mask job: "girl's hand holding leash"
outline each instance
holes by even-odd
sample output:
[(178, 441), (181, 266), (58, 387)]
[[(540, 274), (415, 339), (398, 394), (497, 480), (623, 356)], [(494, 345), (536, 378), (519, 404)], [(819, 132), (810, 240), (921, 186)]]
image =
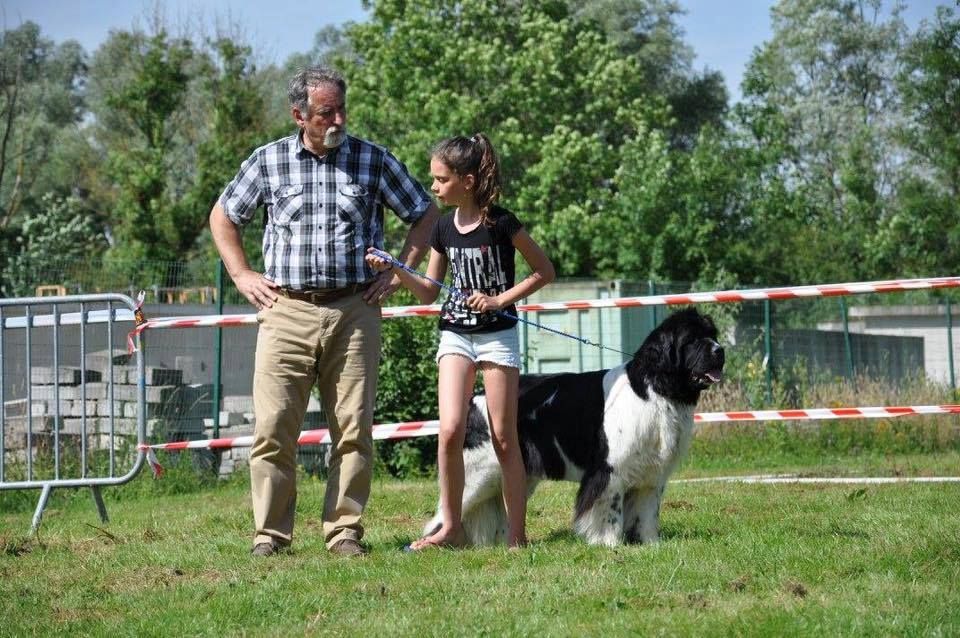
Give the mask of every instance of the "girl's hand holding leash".
[(375, 272), (383, 272), (393, 269), (393, 264), (392, 257), (384, 251), (380, 251), (374, 248), (368, 248), (365, 257), (366, 262)]
[(469, 296), (466, 302), (469, 307), (476, 312), (487, 312), (498, 311), (502, 309), (503, 305), (498, 298), (475, 292)]

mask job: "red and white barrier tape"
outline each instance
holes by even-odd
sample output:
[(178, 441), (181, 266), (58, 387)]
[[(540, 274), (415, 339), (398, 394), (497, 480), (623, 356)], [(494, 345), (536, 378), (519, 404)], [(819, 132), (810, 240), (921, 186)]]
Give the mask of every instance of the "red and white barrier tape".
[[(916, 290), (960, 287), (960, 277), (930, 278), (848, 283), (744, 290), (735, 290), (667, 295), (597, 299), (518, 305), (518, 312), (530, 312), (600, 308), (695, 304), (706, 303), (735, 303), (747, 301), (791, 299), (813, 297), (830, 297), (872, 293), (884, 293)], [(241, 326), (256, 324), (256, 314), (237, 315), (212, 315), (151, 319), (136, 327), (132, 333), (138, 335), (146, 329), (156, 329)], [(440, 305), (420, 305), (382, 308), (382, 317), (387, 318), (429, 316), (439, 314)]]
[(960, 477), (940, 476), (896, 477), (815, 477), (792, 475), (751, 475), (737, 476), (728, 476), (706, 477), (683, 479), (675, 479), (670, 482), (679, 484), (690, 483), (719, 482), (760, 483), (771, 484), (778, 483), (807, 484), (875, 484), (910, 483), (960, 483)]
[(770, 410), (699, 413), (694, 416), (695, 422), (771, 421), (851, 419), (864, 418), (884, 418), (917, 415), (946, 414), (960, 414), (960, 405), (942, 405), (831, 408)]
[[(163, 475), (163, 469), (156, 456), (155, 450), (179, 451), (186, 449), (224, 449), (244, 447), (251, 447), (253, 443), (253, 436), (241, 436), (243, 437), (173, 442), (153, 445), (140, 445), (139, 449), (146, 450), (148, 462), (156, 479)], [(373, 426), (373, 440), (392, 440), (439, 434), (439, 420), (431, 420), (377, 425)], [(325, 428), (301, 432), (298, 438), (298, 446), (331, 443), (329, 431)]]
[[(947, 404), (941, 405), (803, 409), (791, 410), (770, 410), (702, 413), (694, 414), (694, 421), (702, 423), (711, 422), (762, 421), (854, 419), (859, 418), (889, 418), (916, 415), (960, 414), (960, 405)], [(223, 449), (252, 446), (253, 436), (186, 441), (140, 446), (147, 454), (147, 459), (156, 477), (162, 476), (163, 470), (156, 457), (155, 450), (177, 451), (187, 449)], [(390, 440), (435, 435), (439, 432), (439, 420), (374, 425), (373, 430), (373, 440)], [(332, 442), (326, 428), (302, 432), (298, 439), (298, 445), (312, 445)]]

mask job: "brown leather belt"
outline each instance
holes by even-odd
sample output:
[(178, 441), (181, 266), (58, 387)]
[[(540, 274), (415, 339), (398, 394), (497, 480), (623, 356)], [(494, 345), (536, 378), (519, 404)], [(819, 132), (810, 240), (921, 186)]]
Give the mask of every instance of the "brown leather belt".
[(291, 299), (304, 301), (318, 305), (331, 302), (345, 297), (360, 293), (368, 289), (373, 282), (369, 281), (338, 288), (297, 290), (284, 288), (278, 289), (278, 294)]

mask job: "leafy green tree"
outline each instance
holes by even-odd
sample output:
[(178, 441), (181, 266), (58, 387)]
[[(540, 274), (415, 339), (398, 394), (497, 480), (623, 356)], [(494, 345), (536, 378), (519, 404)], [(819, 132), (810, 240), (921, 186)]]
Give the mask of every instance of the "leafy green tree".
[(94, 55), (90, 77), (92, 110), (95, 117), (94, 138), (104, 153), (103, 170), (108, 190), (102, 194), (101, 205), (111, 211), (112, 256), (117, 259), (162, 261), (179, 259), (191, 244), (197, 232), (195, 224), (184, 223), (177, 203), (182, 194), (175, 189), (171, 169), (177, 157), (175, 140), (185, 132), (176, 130), (174, 117), (183, 106), (190, 84), (192, 63), (197, 59), (193, 44), (186, 39), (171, 39), (163, 29), (149, 36), (139, 32), (113, 32), (108, 40)]
[(76, 134), (76, 127), (83, 117), (83, 103), (80, 86), (85, 69), (84, 54), (75, 40), (58, 45), (40, 35), (40, 27), (29, 21), (18, 28), (0, 33), (0, 229), (9, 227), (23, 207), (38, 202), (45, 189), (56, 188), (62, 195), (70, 192), (70, 183), (51, 184), (50, 161), (70, 136)]
[(960, 200), (960, 126), (960, 84), (956, 81), (960, 74), (960, 17), (954, 9), (944, 6), (938, 8), (935, 20), (924, 26), (914, 37), (905, 51), (903, 68), (898, 78), (898, 84), (909, 120), (903, 131), (905, 140), (917, 159), (937, 173), (938, 181), (955, 200)]
[(885, 263), (899, 266), (907, 274), (918, 276), (953, 275), (960, 267), (960, 227), (956, 224), (960, 195), (960, 84), (960, 17), (951, 7), (940, 6), (933, 20), (924, 24), (912, 38), (902, 57), (903, 66), (897, 79), (905, 117), (899, 133), (909, 155), (901, 167), (901, 179), (897, 186), (894, 211), (877, 232), (877, 253)]
[(48, 193), (42, 196), (34, 214), (24, 220), (15, 242), (15, 248), (2, 271), (2, 288), (0, 292), (5, 296), (33, 296), (35, 287), (39, 283), (62, 283), (64, 274), (86, 262), (90, 255), (99, 253), (106, 247), (106, 240), (96, 223), (94, 216), (76, 196), (61, 197)]
[(614, 197), (613, 180), (619, 166), (621, 146), (641, 129), (663, 129), (669, 118), (665, 103), (647, 94), (636, 58), (623, 56), (595, 23), (574, 19), (564, 2), (508, 3), (485, 0), (476, 2), (383, 0), (374, 5), (370, 21), (347, 29), (354, 56), (336, 60), (348, 77), (351, 126), (361, 134), (390, 147), (427, 183), (427, 151), (438, 139), (456, 133), (489, 132), (501, 155), (506, 187), (505, 204), (512, 206), (553, 258), (562, 275), (589, 275), (597, 265), (592, 250), (594, 235), (603, 229), (598, 220)]
[(9, 270), (8, 260), (17, 254), (24, 240), (22, 224), (47, 206), (42, 200), (44, 192), (53, 192), (62, 198), (76, 191), (75, 167), (68, 158), (72, 156), (64, 150), (83, 149), (84, 145), (78, 126), (83, 116), (82, 81), (85, 70), (85, 57), (78, 43), (70, 41), (57, 45), (43, 36), (35, 23), (27, 22), (19, 27), (0, 33), (0, 270)]
[(744, 82), (745, 103), (737, 112), (757, 149), (774, 150), (777, 157), (767, 157), (797, 209), (783, 212), (786, 217), (803, 220), (801, 230), (806, 251), (814, 255), (837, 255), (842, 259), (820, 259), (805, 276), (820, 280), (893, 276), (897, 273), (883, 271), (872, 241), (874, 230), (890, 215), (889, 198), (897, 173), (897, 147), (893, 135), (897, 112), (897, 95), (893, 82), (906, 31), (897, 4), (886, 15), (880, 0), (781, 0), (772, 10), (773, 38), (756, 51), (748, 66)]
[[(216, 251), (207, 228), (208, 214), (228, 181), (234, 176), (242, 160), (268, 139), (268, 122), (266, 111), (265, 87), (261, 84), (252, 61), (251, 47), (237, 44), (234, 39), (221, 38), (211, 43), (215, 56), (199, 75), (201, 88), (197, 93), (203, 99), (199, 106), (206, 123), (205, 132), (197, 146), (194, 172), (190, 173), (185, 195), (179, 205), (182, 211), (179, 217), (187, 222), (193, 231), (193, 236), (183, 236), (184, 249), (190, 241), (199, 242), (197, 249), (215, 259)], [(254, 223), (245, 228), (244, 237), (248, 255), (254, 263), (259, 255), (262, 238), (262, 225)]]
[(569, 0), (570, 11), (579, 20), (592, 21), (598, 25), (621, 54), (635, 59), (646, 94), (662, 96), (670, 107), (671, 119), (669, 126), (671, 144), (676, 147), (691, 148), (700, 129), (707, 124), (720, 125), (727, 108), (728, 97), (722, 75), (715, 71), (694, 72), (692, 64), (695, 52), (683, 39), (683, 31), (676, 19), (685, 12), (676, 0)]

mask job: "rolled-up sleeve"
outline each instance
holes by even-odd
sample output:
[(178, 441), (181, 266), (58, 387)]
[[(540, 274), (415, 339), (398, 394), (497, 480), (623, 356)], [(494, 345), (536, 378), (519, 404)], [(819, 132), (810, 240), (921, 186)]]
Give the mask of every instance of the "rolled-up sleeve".
[(218, 200), (226, 215), (233, 223), (240, 226), (245, 225), (251, 220), (256, 210), (262, 203), (261, 170), (258, 152), (254, 153), (242, 164), (239, 172), (226, 187)]
[(385, 203), (402, 220), (407, 223), (414, 223), (424, 215), (431, 202), (431, 198), (421, 184), (411, 176), (405, 165), (390, 153), (386, 152), (384, 156), (380, 188)]

